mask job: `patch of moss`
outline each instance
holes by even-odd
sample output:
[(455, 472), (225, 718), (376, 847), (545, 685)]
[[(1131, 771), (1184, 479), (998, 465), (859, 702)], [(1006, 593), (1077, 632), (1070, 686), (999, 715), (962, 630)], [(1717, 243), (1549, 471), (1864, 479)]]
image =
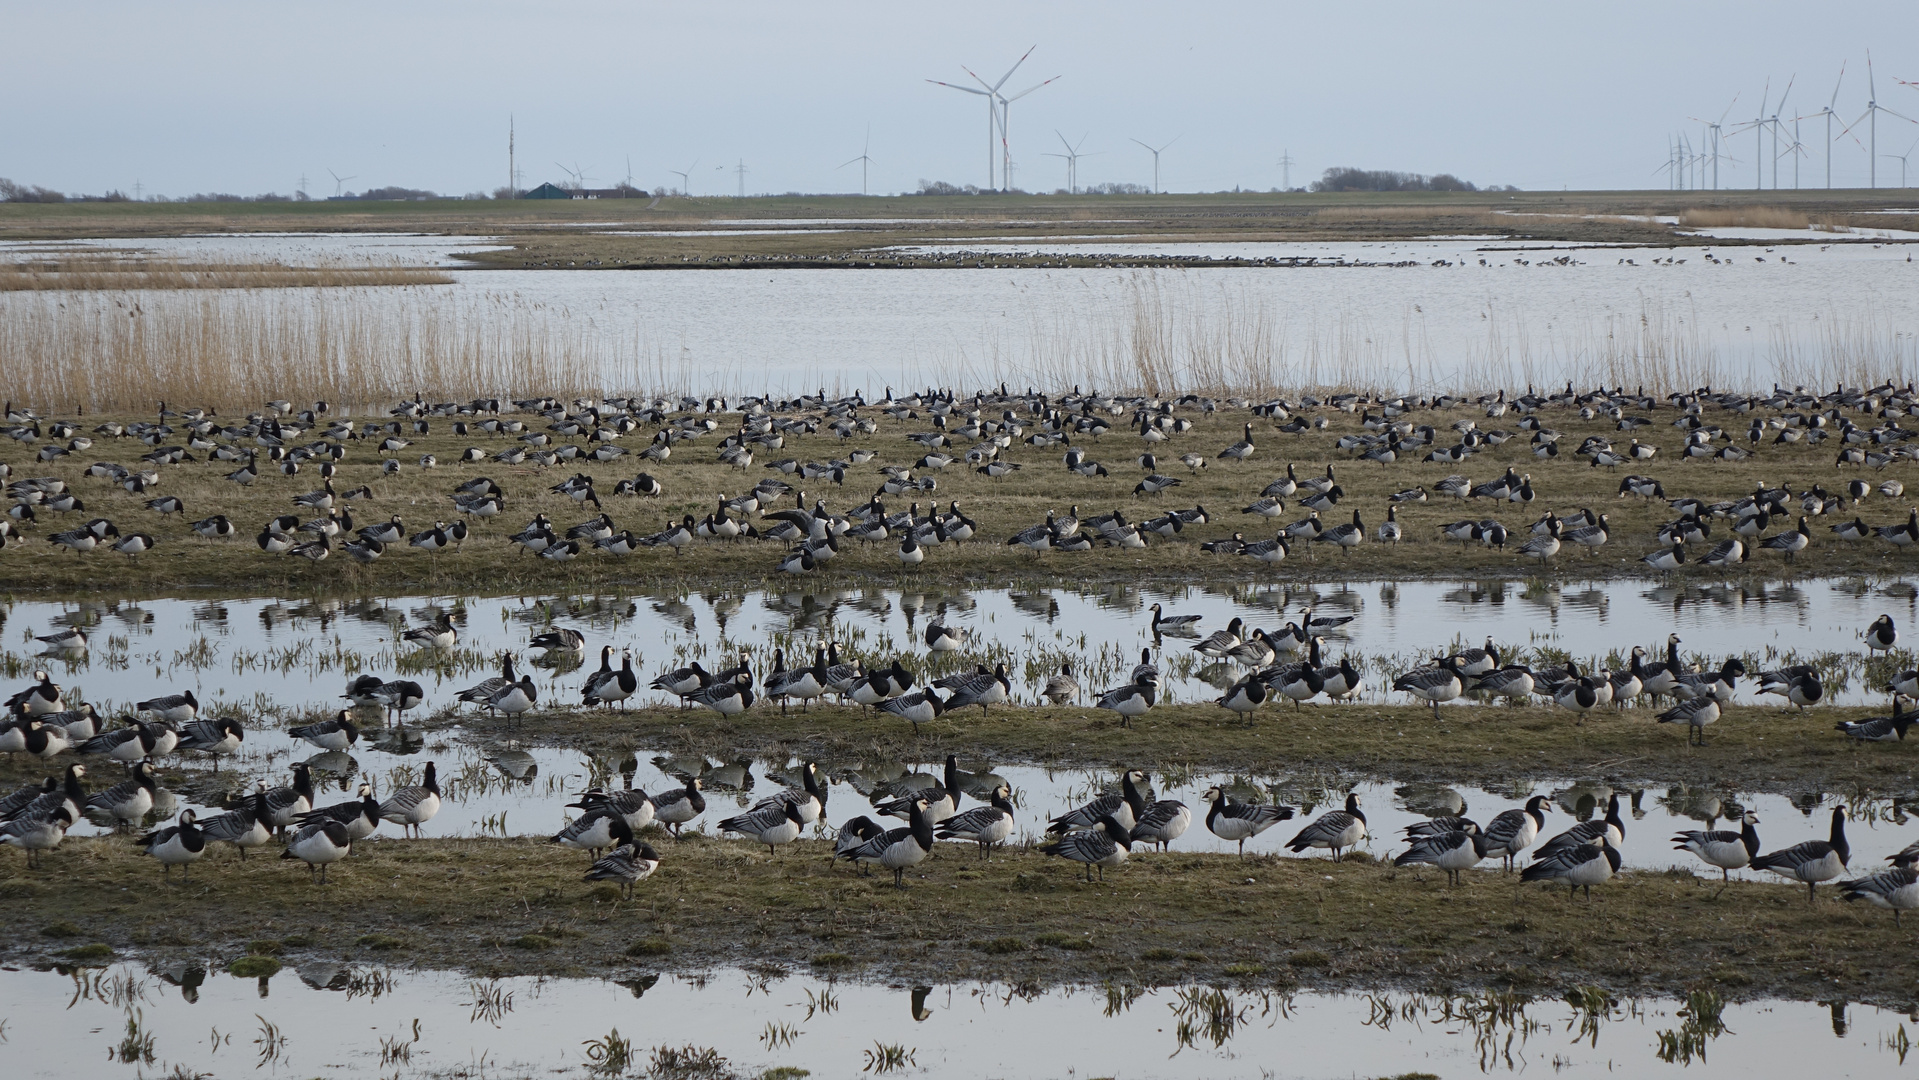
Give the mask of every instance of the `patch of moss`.
[(1222, 971), (1226, 976), (1236, 978), (1249, 978), (1263, 974), (1265, 970), (1265, 965), (1256, 963), (1240, 963), (1226, 966)]
[(281, 939), (281, 944), (288, 948), (302, 948), (312, 945), (312, 938), (308, 935), (302, 934), (286, 935)]
[(62, 939), (82, 936), (83, 932), (80, 927), (69, 921), (57, 921), (42, 928), (41, 932), (43, 936)]
[(1178, 960), (1180, 956), (1178, 951), (1166, 948), (1151, 948), (1139, 954), (1142, 960), (1153, 962), (1170, 962)]
[(626, 950), (626, 955), (635, 957), (644, 956), (659, 956), (668, 954), (673, 951), (673, 946), (668, 941), (656, 938), (642, 940), (631, 945)]
[(400, 949), (405, 947), (405, 943), (402, 939), (388, 934), (376, 933), (363, 934), (356, 940), (356, 944), (366, 948), (381, 951)]
[(248, 953), (257, 956), (278, 956), (282, 954), (285, 946), (283, 941), (271, 939), (258, 939), (247, 942)]
[(1287, 956), (1287, 963), (1291, 966), (1297, 968), (1324, 968), (1330, 966), (1331, 958), (1324, 952), (1312, 949), (1294, 951)]
[(973, 948), (991, 955), (1005, 955), (1027, 951), (1027, 945), (1021, 939), (1013, 937), (1001, 937), (989, 940), (972, 942)]
[(853, 957), (842, 953), (822, 953), (812, 957), (809, 962), (813, 967), (833, 967), (850, 966), (857, 962)]
[(79, 963), (105, 962), (113, 959), (114, 951), (111, 946), (96, 942), (65, 950), (59, 954), (62, 958)]
[(554, 939), (541, 934), (527, 933), (511, 939), (508, 943), (514, 947), (532, 950), (545, 950), (554, 948), (557, 944)]
[(229, 974), (241, 978), (268, 978), (278, 973), (282, 967), (281, 961), (274, 957), (262, 955), (248, 955), (235, 960), (228, 967)]

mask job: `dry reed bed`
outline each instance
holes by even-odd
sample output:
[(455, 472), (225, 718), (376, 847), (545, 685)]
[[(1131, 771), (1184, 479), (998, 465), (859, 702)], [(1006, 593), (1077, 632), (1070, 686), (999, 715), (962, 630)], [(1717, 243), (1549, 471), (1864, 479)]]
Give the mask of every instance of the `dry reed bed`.
[[(1332, 390), (1472, 393), (1562, 384), (1624, 386), (1657, 393), (1706, 385), (1866, 385), (1919, 380), (1919, 337), (1871, 308), (1775, 317), (1756, 348), (1738, 347), (1703, 323), (1689, 299), (1645, 297), (1635, 310), (1544, 317), (1486, 303), (1481, 339), (1444, 356), (1422, 311), (1377, 312), (1354, 308), (1298, 316), (1246, 286), (1177, 272), (1135, 273), (1123, 304), (1083, 315), (1035, 316), (1014, 337), (935, 357), (920, 372), (931, 382), (959, 388), (1000, 384), (1163, 394), (1190, 392), (1255, 397)], [(189, 292), (25, 291), (0, 298), (0, 394), (45, 410), (146, 413), (156, 400), (190, 401), (231, 413), (277, 397), (379, 405), (420, 392), (439, 400), (535, 395), (724, 393), (770, 385), (818, 386), (801, 371), (779, 373), (745, 359), (723, 368), (667, 348), (623, 315), (553, 305), (515, 295), (475, 295), (432, 288), (343, 288), (298, 291), (234, 289)]]

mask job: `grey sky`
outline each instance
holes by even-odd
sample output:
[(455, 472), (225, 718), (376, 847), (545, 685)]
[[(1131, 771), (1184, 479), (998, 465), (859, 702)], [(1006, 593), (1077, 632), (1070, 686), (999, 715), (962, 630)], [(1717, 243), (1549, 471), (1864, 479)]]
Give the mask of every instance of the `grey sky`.
[[(1752, 117), (1768, 75), (1774, 97), (1797, 74), (1785, 116), (1817, 113), (1849, 60), (1837, 110), (1850, 120), (1865, 108), (1867, 47), (1873, 47), (1880, 103), (1919, 118), (1919, 59), (1919, 6), (1908, 2), (1837, 4), (1740, 3), (1568, 5), (1032, 3), (630, 4), (591, 3), (43, 4), (8, 0), (0, 10), (10, 44), (0, 128), (0, 176), (80, 192), (144, 184), (147, 193), (291, 191), (304, 172), (314, 195), (332, 193), (328, 169), (356, 177), (349, 189), (392, 183), (461, 194), (505, 184), (507, 113), (516, 114), (524, 183), (563, 177), (555, 162), (578, 163), (598, 187), (631, 175), (639, 186), (673, 185), (696, 158), (695, 195), (738, 190), (731, 165), (746, 160), (748, 192), (859, 190), (857, 156), (870, 123), (873, 191), (910, 191), (921, 177), (984, 184), (987, 135), (983, 100), (924, 82), (966, 80), (963, 64), (994, 80), (1030, 45), (1039, 47), (1007, 89), (1064, 76), (1012, 107), (1015, 181), (1030, 191), (1064, 186), (1056, 129), (1085, 140), (1080, 181), (1151, 183), (1151, 157), (1128, 139), (1179, 140), (1162, 159), (1162, 184), (1171, 191), (1277, 186), (1281, 149), (1291, 150), (1296, 185), (1334, 164), (1451, 173), (1479, 182), (1542, 188), (1659, 187), (1668, 133), (1699, 130), (1686, 116), (1717, 117), (1739, 95), (1728, 124)], [(1802, 183), (1823, 179), (1823, 123), (1803, 121)], [(1835, 152), (1835, 184), (1864, 185), (1867, 154), (1849, 140)], [(1734, 138), (1721, 185), (1751, 187), (1751, 135)], [(1904, 153), (1919, 137), (1919, 126), (1881, 115), (1879, 153)], [(1897, 184), (1899, 161), (1881, 157), (1880, 185)]]

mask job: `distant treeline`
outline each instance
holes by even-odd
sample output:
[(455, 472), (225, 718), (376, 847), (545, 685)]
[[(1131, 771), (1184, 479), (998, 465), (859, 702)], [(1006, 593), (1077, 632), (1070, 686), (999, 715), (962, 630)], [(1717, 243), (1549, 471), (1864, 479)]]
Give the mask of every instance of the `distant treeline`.
[[(929, 195), (1027, 194), (1030, 192), (1018, 188), (1002, 191), (983, 189), (971, 184), (959, 185), (943, 181), (920, 179), (917, 191), (906, 194)], [(1129, 183), (1114, 183), (1110, 182), (1084, 186), (1077, 189), (1077, 194), (1088, 195), (1142, 195), (1151, 194), (1151, 189), (1144, 185)], [(1068, 189), (1060, 188), (1052, 193), (1058, 195), (1069, 195)]]
[[(1482, 190), (1474, 184), (1446, 172), (1428, 177), (1422, 174), (1385, 170), (1368, 170), (1350, 167), (1335, 167), (1326, 170), (1321, 179), (1313, 182), (1309, 190), (1316, 192), (1341, 192), (1362, 191), (1385, 192), (1438, 191), (1471, 192)], [(1508, 191), (1519, 189), (1509, 186), (1492, 185), (1486, 191)]]

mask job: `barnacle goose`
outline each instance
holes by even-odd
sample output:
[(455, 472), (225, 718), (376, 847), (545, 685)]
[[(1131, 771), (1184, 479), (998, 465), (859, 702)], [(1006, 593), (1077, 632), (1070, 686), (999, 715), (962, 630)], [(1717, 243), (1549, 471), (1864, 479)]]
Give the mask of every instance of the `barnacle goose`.
[(1010, 684), (1005, 663), (1000, 661), (990, 673), (979, 673), (952, 687), (953, 691), (944, 704), (944, 711), (954, 711), (968, 706), (977, 705), (986, 713), (990, 704), (1008, 702), (1010, 698)]
[(1203, 616), (1199, 615), (1164, 615), (1160, 603), (1154, 603), (1150, 608), (1152, 615), (1151, 629), (1155, 636), (1169, 634), (1177, 636), (1194, 636), (1197, 632), (1197, 627)]
[(886, 829), (867, 816), (859, 815), (847, 821), (841, 826), (836, 835), (834, 852), (835, 860), (858, 848), (868, 841), (884, 834)]
[(1147, 782), (1147, 775), (1141, 770), (1129, 769), (1122, 773), (1120, 780), (1121, 788), (1118, 792), (1105, 792), (1086, 803), (1051, 820), (1046, 830), (1053, 835), (1073, 830), (1090, 828), (1102, 818), (1110, 817), (1117, 821), (1129, 832), (1147, 808), (1147, 801), (1138, 786)]
[(1550, 802), (1545, 796), (1532, 796), (1522, 808), (1508, 809), (1495, 816), (1486, 826), (1487, 854), (1504, 857), (1506, 871), (1511, 870), (1514, 859), (1530, 847), (1543, 826), (1545, 811)]
[(155, 830), (140, 838), (139, 843), (144, 854), (154, 857), (163, 865), (163, 878), (169, 876), (172, 865), (180, 865), (183, 869), (183, 879), (188, 873), (187, 866), (203, 856), (206, 846), (206, 838), (196, 824), (196, 811), (187, 808), (180, 813), (177, 824)]
[(89, 637), (85, 630), (80, 628), (70, 628), (54, 634), (38, 636), (34, 639), (46, 645), (45, 654), (52, 655), (61, 655), (87, 652), (89, 645)]
[(1334, 861), (1339, 861), (1343, 850), (1354, 846), (1367, 835), (1365, 815), (1360, 811), (1356, 792), (1348, 792), (1344, 809), (1324, 814), (1299, 832), (1286, 846), (1296, 853), (1312, 848), (1329, 848)]
[(596, 803), (589, 806), (582, 815), (548, 839), (548, 843), (565, 845), (588, 852), (590, 860), (597, 860), (604, 850), (632, 840), (632, 831), (623, 816), (604, 803)]
[(1472, 867), (1488, 855), (1488, 843), (1485, 835), (1477, 831), (1456, 830), (1449, 832), (1417, 837), (1406, 852), (1395, 858), (1394, 866), (1431, 865), (1446, 871), (1450, 885), (1459, 885), (1462, 871)]
[(769, 853), (775, 853), (778, 846), (794, 841), (802, 834), (804, 824), (799, 807), (792, 803), (782, 803), (724, 819), (719, 824), (720, 830), (739, 833), (769, 847)]
[(645, 842), (629, 839), (604, 857), (593, 862), (582, 879), (586, 881), (610, 881), (620, 884), (624, 898), (630, 899), (634, 886), (650, 877), (659, 867), (661, 860), (658, 852)]
[(160, 721), (170, 724), (182, 724), (194, 719), (198, 711), (198, 701), (191, 690), (138, 702), (136, 708), (141, 711), (154, 713)]
[(493, 697), (508, 686), (515, 684), (519, 681), (514, 672), (512, 657), (510, 653), (502, 652), (501, 657), (501, 676), (486, 678), (474, 686), (458, 692), (456, 696), (459, 701), (486, 706), (491, 711)]
[(403, 723), (404, 713), (420, 705), (425, 699), (426, 693), (424, 687), (416, 681), (408, 680), (386, 681), (374, 695), (375, 701), (384, 711)]
[(1214, 659), (1223, 659), (1235, 648), (1242, 643), (1241, 635), (1244, 625), (1240, 618), (1234, 617), (1225, 629), (1215, 632), (1192, 646), (1193, 651)]
[(1549, 839), (1539, 846), (1535, 857), (1543, 858), (1567, 848), (1594, 844), (1603, 839), (1615, 844), (1623, 844), (1625, 831), (1623, 820), (1620, 816), (1618, 795), (1614, 794), (1609, 797), (1607, 812), (1603, 819), (1583, 821)]
[(1405, 692), (1431, 703), (1435, 720), (1439, 718), (1438, 703), (1459, 697), (1465, 687), (1454, 656), (1438, 659), (1436, 667), (1418, 669), (1398, 677), (1393, 684), (1393, 689)]
[(811, 824), (823, 818), (830, 793), (830, 784), (821, 784), (818, 766), (811, 762), (805, 762), (800, 769), (802, 785), (796, 788), (790, 786), (775, 794), (761, 799), (750, 808), (749, 812), (761, 810), (770, 806), (789, 804), (799, 807), (803, 824)]
[(348, 750), (359, 738), (359, 730), (345, 710), (341, 710), (332, 719), (288, 729), (288, 736), (305, 741), (323, 751), (340, 752)]
[(418, 785), (401, 788), (381, 803), (379, 810), (382, 819), (402, 825), (416, 837), (422, 834), (422, 826), (436, 815), (441, 803), (441, 793), (437, 780), (436, 763), (429, 761), (425, 766), (422, 782)]
[(1111, 817), (1101, 817), (1091, 828), (1068, 834), (1040, 848), (1042, 854), (1065, 858), (1082, 863), (1086, 869), (1086, 881), (1092, 881), (1096, 866), (1102, 883), (1104, 868), (1121, 865), (1131, 851), (1130, 829)]
[(1848, 901), (1864, 900), (1874, 906), (1891, 910), (1895, 918), (1895, 925), (1899, 925), (1901, 912), (1919, 907), (1919, 872), (1908, 866), (1900, 866), (1841, 883), (1841, 895)]
[(1759, 853), (1760, 841), (1755, 828), (1757, 815), (1748, 809), (1741, 817), (1742, 831), (1683, 831), (1672, 837), (1676, 850), (1690, 851), (1708, 864), (1722, 869), (1722, 881), (1729, 881), (1729, 869), (1743, 868)]
[(1895, 693), (1892, 716), (1877, 717), (1859, 721), (1838, 721), (1834, 728), (1855, 740), (1884, 742), (1903, 741), (1914, 720), (1919, 718), (1919, 713), (1903, 710), (1903, 697)]
[(1798, 527), (1794, 530), (1778, 534), (1762, 541), (1759, 546), (1766, 550), (1781, 551), (1784, 555), (1785, 561), (1789, 563), (1795, 560), (1796, 554), (1810, 546), (1811, 536), (1806, 517), (1802, 515), (1799, 519)]
[(273, 831), (268, 822), (270, 812), (267, 804), (268, 796), (265, 781), (259, 781), (253, 794), (239, 805), (209, 819), (200, 825), (202, 833), (209, 842), (225, 842), (233, 844), (245, 860), (248, 848), (263, 846), (273, 837)]
[(75, 819), (66, 805), (59, 805), (46, 815), (31, 817), (19, 817), (0, 825), (0, 845), (11, 845), (19, 847), (25, 852), (28, 869), (38, 867), (43, 853), (56, 847), (63, 841), (67, 830)]
[(1210, 804), (1204, 820), (1209, 831), (1221, 839), (1237, 843), (1240, 856), (1244, 856), (1244, 843), (1280, 821), (1291, 819), (1295, 813), (1293, 807), (1277, 804), (1255, 804), (1238, 802), (1230, 799), (1219, 786), (1209, 789), (1202, 798)]
[(1543, 853), (1521, 872), (1521, 881), (1563, 882), (1569, 885), (1569, 898), (1583, 886), (1589, 899), (1591, 886), (1608, 880), (1618, 872), (1622, 861), (1620, 852), (1608, 839), (1602, 838), (1597, 845), (1585, 844), (1563, 848), (1549, 854)]
[(1844, 807), (1835, 807), (1832, 813), (1829, 839), (1807, 841), (1776, 852), (1752, 857), (1749, 864), (1753, 870), (1767, 870), (1808, 884), (1808, 904), (1814, 900), (1818, 883), (1838, 877), (1848, 866), (1850, 851), (1844, 829), (1847, 814)]
[(177, 748), (206, 754), (213, 758), (217, 772), (221, 758), (236, 753), (244, 739), (244, 729), (238, 720), (230, 717), (191, 720), (182, 726)]
[(371, 783), (362, 782), (359, 786), (356, 798), (311, 810), (298, 816), (297, 820), (301, 825), (322, 818), (338, 821), (346, 826), (350, 837), (355, 840), (363, 839), (376, 831), (382, 820), (380, 802), (373, 796)]
[(1063, 663), (1059, 673), (1049, 677), (1041, 692), (1042, 696), (1056, 706), (1064, 705), (1068, 701), (1077, 699), (1080, 692), (1080, 686), (1073, 674), (1071, 663)]
[(589, 811), (603, 810), (619, 815), (634, 832), (647, 828), (655, 819), (655, 804), (651, 796), (642, 789), (630, 788), (610, 792), (601, 787), (594, 787), (583, 793), (577, 802), (566, 804), (571, 808)]
[[(941, 780), (933, 784), (925, 784), (925, 777), (911, 779), (910, 783), (926, 785), (911, 788), (896, 785), (874, 795), (870, 800), (876, 811), (882, 815), (906, 819), (913, 798), (922, 798), (927, 801), (929, 815), (934, 825), (943, 822), (955, 814), (963, 794), (956, 757), (949, 754), (946, 759)], [(884, 797), (888, 794), (902, 796), (889, 800)]]
[(272, 789), (267, 792), (268, 825), (277, 830), (283, 830), (299, 816), (312, 809), (313, 790), (310, 769), (304, 762), (296, 762), (291, 767), (292, 781), (289, 786)]
[(1687, 746), (1706, 744), (1706, 725), (1719, 718), (1719, 698), (1708, 693), (1700, 698), (1686, 699), (1656, 717), (1660, 723), (1684, 723), (1692, 728), (1687, 733)]
[(11, 809), (0, 817), (10, 820), (46, 818), (62, 807), (66, 810), (70, 821), (80, 821), (88, 796), (81, 779), (86, 773), (85, 767), (77, 763), (68, 766), (61, 781), (57, 783), (49, 779), (37, 788), (23, 788), (7, 798), (6, 803), (11, 805)]
[(894, 872), (896, 888), (904, 889), (903, 876), (905, 870), (922, 862), (931, 850), (935, 839), (926, 799), (920, 798), (912, 801), (908, 807), (909, 827), (893, 829), (866, 841), (857, 847), (836, 855), (862, 866), (878, 865)]
[(495, 692), (488, 702), (489, 708), (504, 713), (509, 720), (533, 709), (538, 702), (538, 689), (530, 674), (522, 677), (518, 682), (510, 683)]
[(945, 712), (945, 703), (934, 690), (929, 688), (917, 692), (901, 695), (882, 702), (877, 705), (879, 711), (903, 717), (911, 721), (916, 732), (920, 724), (936, 719)]
[(142, 761), (134, 765), (131, 777), (121, 783), (91, 795), (86, 801), (85, 808), (109, 814), (119, 825), (130, 825), (140, 822), (154, 806), (156, 785), (153, 768), (150, 762)]
[(1158, 678), (1151, 674), (1142, 674), (1132, 683), (1107, 691), (1096, 701), (1095, 708), (1113, 711), (1122, 716), (1122, 726), (1130, 726), (1130, 718), (1144, 714), (1156, 702)]
[[(24, 752), (43, 760), (51, 759), (68, 749), (71, 744), (66, 729), (45, 723), (39, 716), (21, 718), (12, 726), (0, 731), (0, 750), (9, 753)], [(137, 760), (146, 754), (140, 754), (128, 757), (116, 757), (115, 760), (130, 761)], [(140, 743), (127, 744), (138, 750)]]
[(701, 789), (701, 781), (696, 777), (683, 777), (683, 787), (678, 790), (661, 793), (653, 797), (655, 821), (669, 828), (677, 839), (683, 826), (705, 812), (706, 804)]
[(297, 859), (308, 865), (314, 882), (320, 885), (327, 884), (327, 870), (331, 863), (345, 858), (351, 853), (352, 841), (346, 826), (336, 821), (327, 820), (308, 822), (295, 831), (281, 857), (288, 860)]
[(1883, 614), (1869, 626), (1865, 634), (1865, 639), (1869, 652), (1878, 651), (1890, 651), (1896, 643), (1898, 636), (1892, 616)]
[(112, 760), (130, 765), (141, 760), (159, 755), (160, 726), (136, 720), (123, 727), (105, 732), (88, 739), (78, 747), (79, 752), (86, 754), (104, 754)]
[(52, 682), (50, 674), (42, 669), (34, 672), (34, 682), (26, 689), (18, 692), (8, 698), (5, 704), (8, 711), (19, 711), (31, 716), (50, 714), (63, 711), (64, 705), (61, 687)]
[(950, 627), (938, 622), (930, 622), (924, 633), (924, 640), (929, 651), (935, 652), (959, 650), (964, 647), (970, 635), (970, 631), (963, 627)]
[(434, 622), (424, 627), (418, 627), (407, 630), (402, 636), (403, 640), (426, 648), (451, 649), (458, 642), (458, 634), (451, 621), (450, 613), (442, 611)]
[(631, 650), (622, 649), (623, 664), (620, 670), (613, 670), (609, 662), (614, 646), (603, 646), (601, 668), (588, 678), (582, 692), (583, 706), (603, 705), (610, 706), (625, 701), (638, 689), (637, 677), (632, 667)]
[(1162, 799), (1154, 802), (1138, 815), (1138, 820), (1131, 830), (1130, 839), (1136, 842), (1142, 841), (1158, 845), (1162, 851), (1168, 850), (1171, 842), (1183, 835), (1190, 825), (1192, 818), (1191, 810), (1182, 801)]
[(1255, 674), (1246, 677), (1233, 684), (1215, 703), (1248, 719), (1268, 697), (1267, 684)]
[(980, 859), (986, 859), (994, 845), (1002, 843), (1010, 836), (1015, 824), (1015, 811), (1010, 801), (1011, 787), (1001, 783), (990, 792), (989, 805), (973, 808), (954, 815), (939, 823), (937, 834), (939, 839), (970, 841), (978, 844)]

